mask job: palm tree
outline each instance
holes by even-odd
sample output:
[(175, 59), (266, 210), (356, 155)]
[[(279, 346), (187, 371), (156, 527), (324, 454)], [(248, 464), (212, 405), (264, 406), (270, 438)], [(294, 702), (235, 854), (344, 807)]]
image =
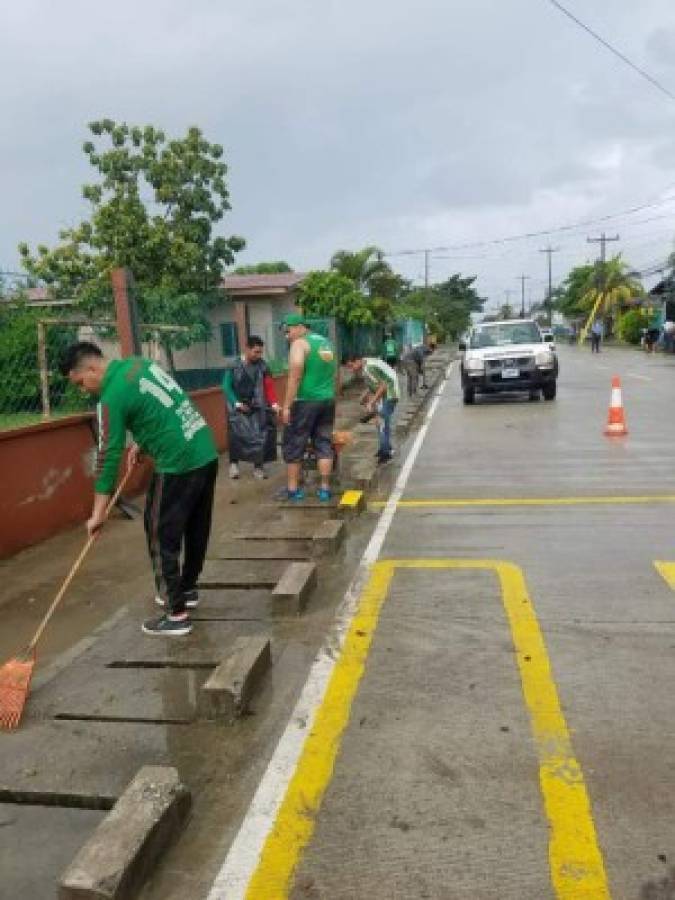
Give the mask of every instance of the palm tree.
[(507, 303), (502, 305), (499, 309), (498, 314), (500, 320), (509, 320), (515, 318), (515, 315), (513, 307)]
[(580, 334), (580, 344), (585, 339), (590, 328), (597, 317), (603, 318), (612, 314), (629, 300), (644, 295), (644, 289), (640, 282), (631, 274), (626, 263), (618, 255), (605, 262), (597, 262), (590, 273), (587, 284), (582, 297), (582, 305), (589, 313), (587, 321)]
[(383, 251), (375, 246), (368, 246), (359, 251), (353, 252), (341, 250), (334, 254), (330, 263), (332, 269), (352, 280), (358, 289), (372, 295), (374, 286), (381, 279), (391, 276), (392, 272), (391, 268), (384, 258)]
[(392, 315), (394, 302), (398, 299), (405, 284), (404, 279), (395, 273), (384, 257), (383, 251), (375, 246), (368, 246), (357, 252), (339, 251), (333, 255), (330, 265), (333, 270), (350, 279), (358, 290), (369, 298), (374, 316), (379, 322), (386, 322)]

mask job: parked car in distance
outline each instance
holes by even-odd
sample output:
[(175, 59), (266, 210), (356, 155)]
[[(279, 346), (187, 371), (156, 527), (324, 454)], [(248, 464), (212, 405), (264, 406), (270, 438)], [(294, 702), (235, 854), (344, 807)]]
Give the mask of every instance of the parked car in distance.
[(526, 392), (533, 401), (541, 395), (548, 401), (555, 400), (559, 366), (552, 333), (542, 331), (534, 320), (519, 319), (474, 325), (459, 343), (461, 358), (461, 381), (464, 403), (472, 405), (477, 394)]

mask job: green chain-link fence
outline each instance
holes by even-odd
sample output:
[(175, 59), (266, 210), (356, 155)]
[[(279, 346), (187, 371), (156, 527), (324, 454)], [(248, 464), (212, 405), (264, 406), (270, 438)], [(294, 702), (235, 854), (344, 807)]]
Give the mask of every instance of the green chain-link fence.
[(67, 324), (46, 324), (38, 311), (20, 305), (7, 306), (0, 310), (0, 431), (32, 424), (87, 409), (92, 405), (58, 371), (60, 357), (67, 346), (78, 338), (78, 326)]

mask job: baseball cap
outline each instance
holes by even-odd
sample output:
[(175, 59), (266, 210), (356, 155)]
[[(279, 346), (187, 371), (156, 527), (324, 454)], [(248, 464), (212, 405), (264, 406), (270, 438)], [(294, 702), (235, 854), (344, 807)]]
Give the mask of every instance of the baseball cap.
[(284, 317), (283, 324), (287, 327), (299, 326), (301, 325), (308, 326), (304, 315), (296, 313), (292, 313), (288, 314)]

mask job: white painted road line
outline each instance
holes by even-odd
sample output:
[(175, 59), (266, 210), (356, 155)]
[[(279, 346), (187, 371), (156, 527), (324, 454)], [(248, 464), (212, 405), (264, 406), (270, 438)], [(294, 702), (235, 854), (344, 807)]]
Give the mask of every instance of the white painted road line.
[(248, 811), (208, 895), (208, 900), (244, 900), (249, 883), (256, 868), (267, 837), (274, 825), (278, 811), (297, 765), (306, 738), (322, 700), (356, 610), (372, 564), (377, 561), (395, 513), (453, 367), (452, 362), (430, 406), (422, 426), (413, 444), (338, 612), (334, 626), (313, 664), (299, 700), (258, 787)]
[(649, 376), (647, 376), (632, 372), (628, 372), (627, 374), (629, 378), (630, 377), (641, 380), (648, 381), (652, 381), (653, 379)]

